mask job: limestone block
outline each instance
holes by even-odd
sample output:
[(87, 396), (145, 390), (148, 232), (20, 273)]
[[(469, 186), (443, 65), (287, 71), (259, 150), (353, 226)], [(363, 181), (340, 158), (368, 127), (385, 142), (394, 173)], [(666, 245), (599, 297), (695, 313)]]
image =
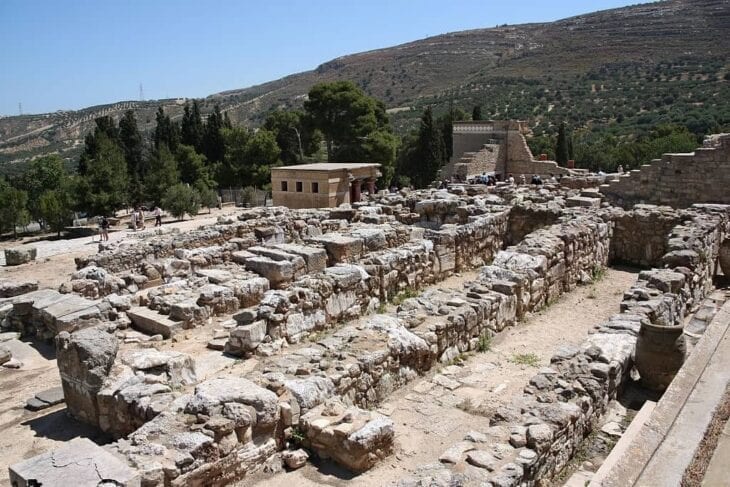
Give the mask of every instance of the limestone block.
[(31, 487), (35, 485), (55, 486), (74, 484), (79, 486), (92, 485), (112, 485), (126, 487), (139, 487), (141, 483), (140, 476), (138, 472), (101, 447), (86, 438), (76, 438), (57, 448), (10, 466), (9, 471), (11, 485), (18, 487)]
[(29, 246), (27, 247), (9, 248), (4, 250), (6, 266), (13, 266), (25, 264), (36, 259), (37, 249)]
[(254, 256), (245, 260), (246, 267), (269, 280), (272, 287), (279, 287), (283, 284), (290, 282), (294, 277), (294, 266), (288, 261), (277, 261), (267, 257)]
[(258, 429), (268, 429), (273, 427), (279, 419), (279, 408), (276, 394), (261, 387), (246, 379), (229, 377), (231, 378), (216, 378), (208, 380), (196, 386), (194, 394), (192, 398), (185, 407), (185, 411), (189, 414), (202, 414), (211, 415), (221, 411), (224, 406), (230, 403), (252, 407), (255, 413), (255, 424)]
[(5, 298), (14, 297), (34, 291), (38, 289), (38, 281), (16, 281), (2, 278), (4, 279), (0, 279), (0, 298)]
[(301, 417), (300, 426), (306, 438), (306, 444), (324, 458), (329, 457), (349, 470), (358, 473), (369, 469), (392, 452), (395, 433), (393, 420), (378, 413), (364, 410), (356, 407), (344, 408), (346, 407), (334, 408), (324, 403)]
[(305, 261), (307, 273), (316, 273), (324, 270), (327, 265), (327, 253), (324, 248), (300, 245), (292, 244), (279, 244), (274, 247), (288, 253), (302, 257)]
[(310, 239), (312, 241), (323, 245), (327, 252), (330, 264), (353, 262), (360, 258), (363, 250), (363, 239), (351, 236), (347, 236), (336, 233), (328, 233), (321, 236)]
[(101, 389), (114, 363), (119, 345), (117, 338), (113, 335), (99, 328), (91, 327), (72, 333), (62, 332), (56, 337), (57, 362), (62, 382), (63, 390), (69, 412), (75, 417), (83, 421), (97, 425), (99, 412), (96, 395)]
[(250, 352), (256, 349), (260, 343), (265, 339), (267, 329), (265, 320), (260, 320), (249, 324), (237, 326), (230, 331), (230, 337), (229, 339), (231, 351), (237, 350), (241, 350), (245, 352)]
[(134, 307), (127, 311), (127, 315), (131, 321), (134, 327), (141, 331), (150, 335), (160, 334), (165, 338), (169, 338), (183, 328), (183, 322), (173, 320), (168, 317), (146, 307), (139, 306)]

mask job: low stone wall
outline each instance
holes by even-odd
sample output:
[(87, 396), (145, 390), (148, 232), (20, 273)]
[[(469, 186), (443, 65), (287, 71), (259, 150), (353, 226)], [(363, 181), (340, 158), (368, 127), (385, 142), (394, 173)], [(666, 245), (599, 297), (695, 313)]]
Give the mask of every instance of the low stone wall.
[[(467, 441), (450, 448), (450, 459), (456, 461), (453, 469), (445, 465), (424, 470), (424, 475), (402, 479), (400, 487), (423, 485), (438, 478), (440, 482), (468, 484), (488, 483), (504, 486), (532, 485), (552, 479), (567, 465), (608, 405), (619, 394), (633, 364), (633, 354), (642, 325), (676, 326), (682, 323), (686, 314), (710, 289), (718, 247), (727, 231), (729, 207), (720, 205), (697, 205), (690, 209), (688, 222), (675, 226), (667, 238), (667, 253), (659, 259), (666, 267), (642, 271), (635, 285), (625, 293), (620, 312), (596, 328), (580, 347), (563, 347), (551, 358), (551, 365), (532, 378), (523, 395), (495, 412), (490, 423), (493, 427), (477, 441)], [(464, 462), (476, 467), (464, 470)]]
[(28, 337), (36, 337), (42, 340), (50, 340), (63, 331), (73, 331), (97, 324), (101, 321), (112, 320), (116, 317), (111, 306), (106, 302), (98, 300), (91, 300), (72, 294), (62, 294), (56, 291), (48, 289), (41, 289), (17, 296), (6, 300), (6, 306), (13, 306), (5, 312), (0, 325), (1, 329), (20, 332), (21, 336)]
[(672, 229), (682, 220), (682, 215), (676, 210), (666, 207), (647, 205), (636, 205), (633, 210), (624, 212), (619, 209), (612, 210), (611, 218), (614, 222), (614, 234), (611, 243), (611, 263), (626, 264), (646, 268), (659, 265), (661, 257), (666, 253), (668, 241), (667, 237)]
[(181, 394), (177, 392), (182, 386), (192, 385), (197, 381), (194, 362), (188, 355), (177, 352), (163, 352), (153, 349), (129, 351), (118, 355), (119, 341), (107, 327), (92, 327), (70, 334), (62, 331), (56, 338), (57, 357), (68, 413), (84, 422), (94, 425), (103, 431), (117, 437), (127, 435), (169, 408), (172, 402)]

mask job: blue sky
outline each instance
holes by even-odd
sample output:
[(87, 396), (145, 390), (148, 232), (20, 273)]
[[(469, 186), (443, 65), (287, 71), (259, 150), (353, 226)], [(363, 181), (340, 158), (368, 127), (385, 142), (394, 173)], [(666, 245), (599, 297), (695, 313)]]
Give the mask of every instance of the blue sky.
[(274, 0), (256, 1), (212, 0), (206, 1), (170, 0), (0, 0), (0, 115), (16, 115), (21, 102), (24, 113), (40, 113), (139, 98), (139, 86), (142, 82), (145, 99), (173, 97), (202, 97), (216, 92), (249, 86), (314, 68), (321, 63), (342, 55), (389, 46), (447, 32), (505, 24), (548, 21), (588, 12), (638, 3), (634, 1), (611, 0), (511, 1), (475, 0), (371, 0), (355, 2), (344, 0)]

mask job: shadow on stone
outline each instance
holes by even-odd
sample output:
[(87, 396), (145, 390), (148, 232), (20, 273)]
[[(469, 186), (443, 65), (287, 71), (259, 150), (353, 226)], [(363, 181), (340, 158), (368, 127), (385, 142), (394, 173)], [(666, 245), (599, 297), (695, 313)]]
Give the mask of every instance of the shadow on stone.
[(58, 441), (68, 441), (74, 438), (82, 437), (87, 438), (100, 445), (108, 443), (112, 441), (112, 437), (101, 432), (97, 429), (89, 425), (79, 422), (67, 414), (67, 410), (65, 407), (49, 413), (26, 421), (21, 424), (24, 426), (28, 426), (35, 432), (36, 436), (43, 437)]
[(357, 474), (350, 471), (328, 459), (323, 459), (312, 453), (309, 460), (319, 473), (323, 475), (333, 477), (340, 480), (351, 480), (358, 476)]

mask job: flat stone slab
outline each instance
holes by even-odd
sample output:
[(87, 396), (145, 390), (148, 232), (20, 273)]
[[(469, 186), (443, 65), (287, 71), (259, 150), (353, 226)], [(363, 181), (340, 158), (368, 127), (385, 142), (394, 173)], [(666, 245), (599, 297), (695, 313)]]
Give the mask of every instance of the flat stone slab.
[(173, 321), (168, 317), (146, 307), (134, 307), (127, 311), (127, 315), (136, 329), (150, 335), (161, 334), (163, 338), (167, 339), (177, 332), (182, 329), (183, 325), (182, 321)]
[(40, 392), (35, 395), (35, 398), (46, 403), (50, 405), (55, 405), (60, 403), (64, 401), (64, 393), (62, 387), (58, 386), (58, 387), (51, 388)]
[(108, 451), (85, 438), (76, 438), (56, 449), (46, 452), (9, 467), (10, 484), (16, 487), (29, 487), (34, 485), (53, 486), (71, 485), (82, 486), (93, 486), (102, 485), (111, 485), (127, 487), (139, 487), (141, 483), (139, 473), (118, 459)]
[(596, 208), (600, 207), (601, 202), (601, 198), (595, 198), (580, 196), (574, 196), (566, 199), (566, 207), (577, 207)]
[(0, 298), (6, 298), (13, 297), (38, 290), (38, 281), (15, 281), (8, 279), (0, 279)]

